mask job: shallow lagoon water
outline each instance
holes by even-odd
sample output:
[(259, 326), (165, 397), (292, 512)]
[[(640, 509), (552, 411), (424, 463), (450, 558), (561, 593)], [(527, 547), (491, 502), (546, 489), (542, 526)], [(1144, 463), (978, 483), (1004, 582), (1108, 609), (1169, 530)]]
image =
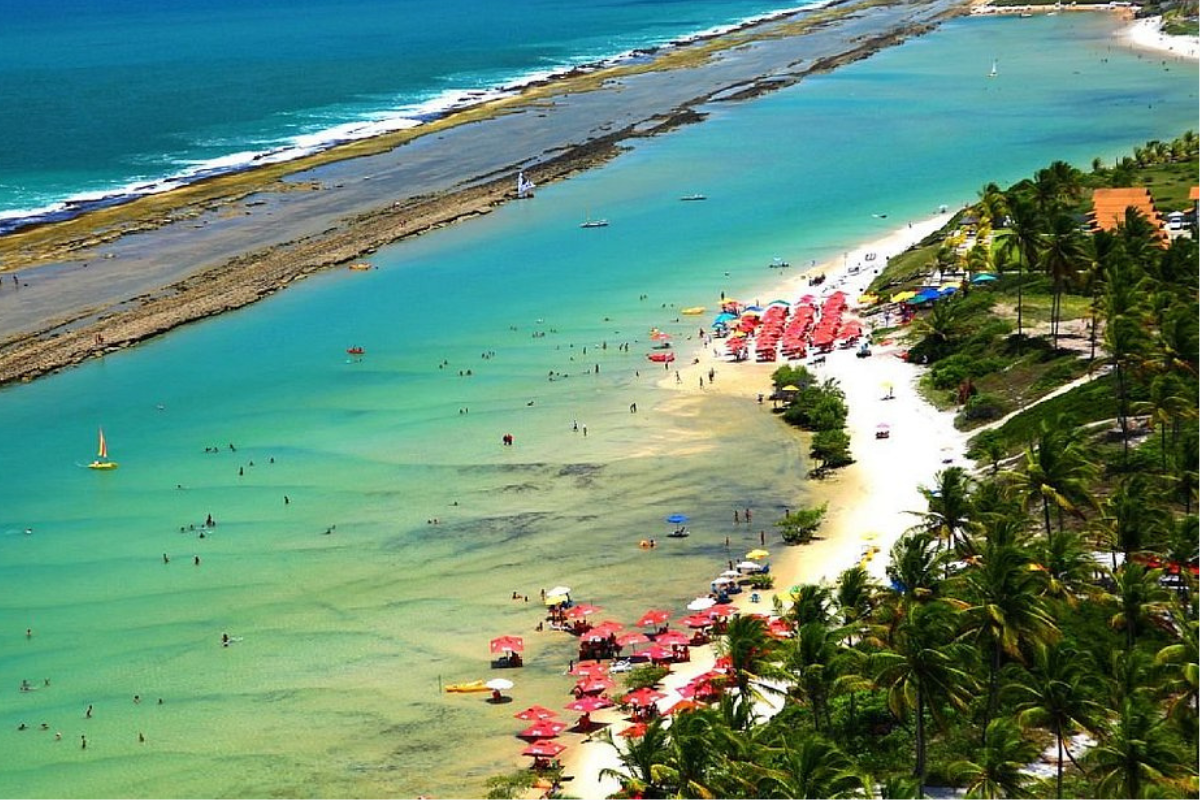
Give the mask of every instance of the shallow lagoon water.
[[(678, 317), (680, 307), (714, 304), (721, 293), (757, 300), (777, 276), (765, 266), (777, 255), (798, 266), (828, 260), (938, 207), (969, 202), (985, 182), (1009, 183), (1058, 158), (1083, 166), (1196, 126), (1196, 65), (1130, 54), (1114, 43), (1107, 16), (1067, 15), (1031, 19), (961, 19), (897, 48), (753, 102), (713, 105), (708, 121), (638, 145), (609, 166), (540, 191), (536, 200), (378, 252), (375, 271), (326, 273), (244, 310), (182, 329), (165, 338), (0, 394), (2, 498), (0, 513), (0, 734), (5, 740), (0, 793), (7, 796), (353, 796), (477, 794), (486, 776), (522, 765), (512, 713), (524, 703), (566, 703), (572, 639), (535, 631), (539, 589), (563, 582), (626, 624), (652, 604), (679, 609), (726, 563), (725, 535), (736, 557), (784, 509), (803, 502), (806, 465), (799, 441), (758, 405), (656, 388), (664, 369), (646, 361), (651, 327), (670, 331), (684, 357), (703, 318)], [(526, 667), (515, 674), (514, 705), (492, 706), (477, 695), (440, 695), (438, 684), (489, 676), (487, 640), (510, 632), (527, 637)], [(120, 469), (100, 475), (85, 468), (102, 424)], [(690, 539), (667, 541), (665, 516), (679, 511), (692, 517)], [(731, 525), (732, 508), (755, 508), (754, 529)], [(588, 215), (610, 219), (608, 229), (579, 229)], [(663, 543), (648, 553), (635, 544), (649, 535)], [(198, 539), (208, 513), (218, 525)], [(692, 191), (710, 199), (680, 203)]]

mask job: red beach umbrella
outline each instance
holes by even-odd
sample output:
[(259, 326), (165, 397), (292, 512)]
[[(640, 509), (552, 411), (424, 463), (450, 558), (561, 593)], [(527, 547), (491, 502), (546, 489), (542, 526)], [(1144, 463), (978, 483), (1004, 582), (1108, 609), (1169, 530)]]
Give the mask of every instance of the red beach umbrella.
[(663, 693), (648, 687), (644, 687), (627, 694), (622, 698), (622, 702), (636, 706), (648, 706), (667, 696)]
[(669, 611), (660, 609), (652, 609), (645, 612), (634, 625), (638, 627), (648, 627), (661, 625), (669, 620), (671, 614)]
[(677, 646), (690, 644), (690, 637), (679, 631), (668, 631), (655, 637), (655, 644), (663, 646)]
[(691, 615), (680, 620), (685, 625), (690, 628), (705, 628), (712, 627), (714, 623), (713, 619), (707, 615), (702, 613)]
[(739, 610), (735, 605), (728, 603), (723, 603), (712, 606), (704, 612), (711, 617), (716, 618), (725, 618), (736, 614)]
[(702, 707), (700, 704), (693, 700), (687, 699), (682, 699), (670, 707), (665, 712), (666, 715), (674, 715), (680, 712), (694, 710)]
[(523, 652), (524, 648), (523, 637), (507, 635), (494, 638), (490, 643), (490, 653)]
[(549, 740), (539, 740), (532, 743), (522, 750), (522, 755), (546, 758), (552, 758), (557, 756), (567, 749), (565, 745)]
[(526, 721), (532, 721), (548, 719), (559, 715), (556, 711), (539, 705), (534, 705), (514, 715), (515, 718)]
[(617, 637), (616, 642), (617, 646), (621, 648), (637, 644), (647, 643), (651, 640), (645, 635), (634, 631)]
[(634, 738), (643, 736), (645, 733), (647, 728), (647, 724), (643, 722), (638, 722), (630, 725), (619, 732), (618, 735), (627, 738)]
[(613, 705), (612, 701), (609, 697), (589, 695), (580, 698), (569, 703), (564, 706), (567, 710), (575, 711), (585, 713), (590, 713)]
[(656, 644), (641, 651), (635, 652), (633, 655), (647, 658), (653, 661), (667, 661), (674, 658), (674, 653), (665, 647)]
[(609, 670), (608, 664), (604, 662), (592, 660), (585, 660), (577, 663), (573, 666), (569, 673), (574, 676), (581, 677), (601, 677), (607, 675)]
[(601, 611), (601, 607), (596, 606), (584, 603), (572, 607), (565, 612), (565, 617), (573, 619), (579, 619)]
[(531, 739), (545, 739), (557, 737), (569, 726), (565, 723), (556, 720), (544, 719), (535, 722), (524, 730), (517, 734), (517, 737)]
[(597, 694), (608, 690), (614, 687), (615, 683), (612, 679), (605, 677), (592, 677), (585, 678), (575, 684), (574, 691), (585, 695), (592, 694)]

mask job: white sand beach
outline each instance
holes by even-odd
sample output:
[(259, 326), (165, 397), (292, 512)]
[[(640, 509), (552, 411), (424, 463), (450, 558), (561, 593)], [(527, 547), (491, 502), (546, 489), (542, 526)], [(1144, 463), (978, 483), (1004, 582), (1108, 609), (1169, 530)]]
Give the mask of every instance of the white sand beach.
[[(830, 352), (822, 365), (811, 367), (819, 376), (835, 378), (844, 390), (849, 408), (848, 426), (854, 463), (813, 484), (814, 504), (828, 503), (828, 514), (816, 542), (771, 552), (772, 571), (776, 576), (774, 595), (784, 599), (796, 583), (832, 582), (840, 572), (862, 561), (875, 578), (882, 580), (889, 548), (916, 520), (908, 512), (921, 510), (925, 503), (917, 487), (931, 482), (935, 474), (949, 464), (963, 465), (966, 436), (953, 428), (953, 413), (937, 411), (915, 392), (920, 369), (899, 358), (902, 347), (894, 343), (876, 343), (871, 358), (857, 358), (853, 349)], [(805, 294), (846, 293), (853, 313), (855, 302), (889, 258), (904, 251), (944, 225), (951, 214), (940, 213), (930, 218), (913, 222), (883, 238), (864, 244), (840, 259), (774, 285), (765, 284), (756, 297), (795, 299)], [(772, 392), (770, 374), (784, 363), (732, 362), (724, 353), (723, 341), (715, 340), (711, 346), (698, 346), (693, 353), (681, 347), (680, 381), (670, 372), (660, 385), (688, 393), (719, 393), (757, 403), (758, 395)], [(573, 776), (567, 791), (574, 796), (588, 798), (605, 797), (620, 788), (614, 780), (600, 778), (602, 769), (619, 767), (616, 751), (597, 740), (565, 741), (572, 746), (561, 756), (566, 775)], [(690, 662), (676, 665), (663, 683), (667, 697), (657, 703), (663, 711), (681, 699), (674, 690), (712, 667), (716, 656), (713, 646), (692, 648)], [(627, 725), (622, 712), (609, 708), (591, 716), (617, 733)], [(746, 611), (770, 611), (773, 597), (764, 594), (756, 605), (744, 591), (733, 602)], [(807, 286), (807, 275), (823, 272), (827, 278), (818, 290)], [(888, 439), (875, 439), (875, 429), (881, 422), (891, 426)], [(806, 436), (780, 422), (780, 436)], [(710, 369), (715, 370), (715, 381), (706, 380)], [(884, 399), (891, 386), (893, 398)]]
[(1135, 20), (1121, 34), (1121, 39), (1136, 48), (1165, 53), (1193, 60), (1200, 59), (1200, 36), (1172, 36), (1162, 32), (1162, 16), (1156, 16)]

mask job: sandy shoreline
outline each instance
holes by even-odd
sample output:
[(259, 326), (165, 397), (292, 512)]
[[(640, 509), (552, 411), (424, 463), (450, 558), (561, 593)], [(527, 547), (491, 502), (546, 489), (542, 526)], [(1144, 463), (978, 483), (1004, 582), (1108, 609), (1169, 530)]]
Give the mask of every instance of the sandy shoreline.
[(0, 238), (0, 384), (32, 378), (136, 343), (186, 323), (245, 306), (319, 270), (342, 267), (386, 244), (487, 212), (511, 198), (516, 170), (523, 169), (542, 186), (618, 156), (623, 141), (656, 134), (701, 118), (695, 109), (707, 103), (733, 101), (793, 84), (806, 75), (829, 70), (926, 31), (943, 19), (966, 10), (961, 0), (929, 0), (916, 4), (875, 5), (867, 0), (850, 0), (766, 21), (662, 54), (653, 64), (618, 67), (566, 78), (529, 90), (519, 98), (486, 103), (399, 138), (384, 153), (347, 149), (344, 159), (310, 168), (305, 164), (264, 167), (261, 174), (228, 181), (228, 191), (214, 199), (209, 185), (147, 199), (136, 218), (122, 208)]
[[(889, 548), (917, 519), (905, 512), (922, 510), (925, 502), (917, 487), (931, 482), (936, 472), (952, 463), (964, 466), (965, 435), (953, 428), (953, 413), (936, 410), (915, 392), (920, 369), (897, 357), (901, 349), (895, 344), (876, 344), (871, 358), (857, 359), (853, 350), (834, 350), (822, 365), (810, 367), (817, 375), (836, 379), (845, 392), (849, 411), (847, 425), (855, 462), (810, 485), (813, 505), (828, 503), (828, 514), (816, 541), (799, 547), (770, 546), (772, 571), (776, 577), (774, 592), (763, 593), (759, 603), (751, 603), (747, 591), (735, 596), (734, 604), (747, 611), (770, 611), (774, 596), (786, 601), (789, 589), (799, 583), (832, 582), (842, 570), (861, 562), (875, 578), (883, 581)], [(884, 237), (860, 245), (842, 258), (809, 271), (827, 275), (819, 290), (807, 287), (807, 273), (798, 273), (774, 285), (766, 284), (747, 300), (779, 297), (792, 301), (804, 294), (826, 296), (835, 291), (845, 292), (853, 309), (875, 274), (875, 268), (942, 227), (952, 214), (943, 213), (905, 225)], [(711, 344), (680, 348), (679, 382), (672, 371), (659, 381), (661, 387), (691, 394), (721, 394), (757, 404), (757, 395), (771, 393), (770, 373), (785, 363), (732, 362), (726, 355), (722, 339)], [(574, 797), (606, 797), (620, 788), (615, 781), (599, 777), (603, 769), (620, 767), (616, 752), (602, 743), (570, 737), (561, 761), (572, 779), (566, 791)], [(690, 662), (676, 665), (662, 684), (668, 696), (657, 704), (663, 711), (681, 698), (674, 690), (711, 668), (716, 657), (712, 645), (692, 649)], [(628, 724), (620, 711), (609, 709), (592, 715), (616, 733)], [(882, 422), (892, 426), (887, 440), (874, 439), (875, 427)], [(807, 436), (781, 423), (780, 435)], [(885, 385), (890, 385), (895, 398), (884, 401)], [(715, 371), (715, 381), (706, 379), (710, 369)], [(772, 529), (767, 536), (777, 542), (777, 535)], [(769, 528), (773, 520), (755, 523)]]

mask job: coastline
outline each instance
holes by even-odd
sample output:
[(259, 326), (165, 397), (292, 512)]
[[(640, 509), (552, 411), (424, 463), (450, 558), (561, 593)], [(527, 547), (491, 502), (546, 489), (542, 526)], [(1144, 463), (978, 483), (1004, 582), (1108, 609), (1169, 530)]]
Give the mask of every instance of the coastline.
[[(884, 581), (888, 551), (915, 520), (907, 512), (920, 510), (925, 502), (918, 489), (946, 465), (964, 465), (966, 436), (953, 427), (954, 412), (940, 411), (925, 402), (915, 390), (921, 369), (899, 358), (900, 346), (876, 342), (871, 359), (857, 359), (852, 349), (835, 349), (821, 366), (810, 367), (818, 377), (836, 379), (846, 395), (849, 412), (847, 422), (855, 462), (811, 483), (812, 505), (828, 504), (828, 512), (816, 540), (801, 546), (771, 545), (771, 569), (777, 580), (773, 591), (752, 604), (746, 591), (734, 597), (732, 603), (745, 613), (770, 611), (775, 598), (786, 604), (791, 586), (802, 583), (832, 583), (841, 571), (860, 562), (877, 581)], [(857, 246), (843, 258), (821, 264), (808, 271), (827, 276), (820, 290), (808, 289), (805, 272), (774, 284), (764, 283), (755, 298), (778, 297), (793, 300), (804, 294), (846, 293), (851, 313), (859, 311), (855, 299), (865, 291), (875, 274), (869, 264), (884, 263), (942, 227), (953, 215), (948, 212), (906, 224), (881, 238)], [(658, 385), (689, 395), (718, 394), (756, 404), (758, 394), (771, 391), (770, 374), (784, 363), (734, 362), (705, 345), (682, 349), (678, 383), (672, 370)], [(620, 767), (617, 751), (587, 737), (577, 742), (561, 756), (565, 774), (572, 776), (569, 794), (581, 797), (606, 797), (620, 788), (613, 779), (601, 777), (601, 771)], [(691, 661), (676, 665), (662, 683), (668, 696), (657, 704), (664, 711), (681, 698), (673, 691), (713, 667), (716, 655), (713, 645), (691, 648)], [(613, 708), (592, 715), (597, 722), (608, 724), (615, 735), (626, 725), (623, 715)], [(874, 439), (875, 427), (883, 421), (892, 427), (887, 440)], [(781, 435), (809, 437), (780, 421)], [(884, 401), (884, 383), (891, 386), (895, 398)], [(700, 384), (712, 368), (717, 378)], [(769, 714), (778, 708), (762, 706), (759, 713)], [(719, 352), (723, 352), (723, 340), (713, 340)], [(864, 258), (873, 252), (877, 261)]]
[[(617, 157), (624, 141), (654, 135), (703, 118), (695, 109), (705, 103), (744, 99), (793, 84), (807, 75), (830, 70), (927, 31), (943, 19), (966, 12), (961, 0), (933, 0), (915, 8), (853, 1), (762, 20), (670, 49), (647, 64), (628, 64), (564, 77), (528, 88), (517, 97), (485, 101), (424, 126), (353, 143), (313, 157), (223, 177), (78, 218), (0, 237), (0, 262), (19, 290), (0, 293), (0, 385), (33, 378), (140, 342), (184, 324), (248, 305), (320, 270), (344, 266), (388, 244), (485, 213), (513, 198), (512, 178), (521, 167), (540, 185), (558, 181)], [(630, 101), (628, 88), (637, 85), (640, 101)]]

